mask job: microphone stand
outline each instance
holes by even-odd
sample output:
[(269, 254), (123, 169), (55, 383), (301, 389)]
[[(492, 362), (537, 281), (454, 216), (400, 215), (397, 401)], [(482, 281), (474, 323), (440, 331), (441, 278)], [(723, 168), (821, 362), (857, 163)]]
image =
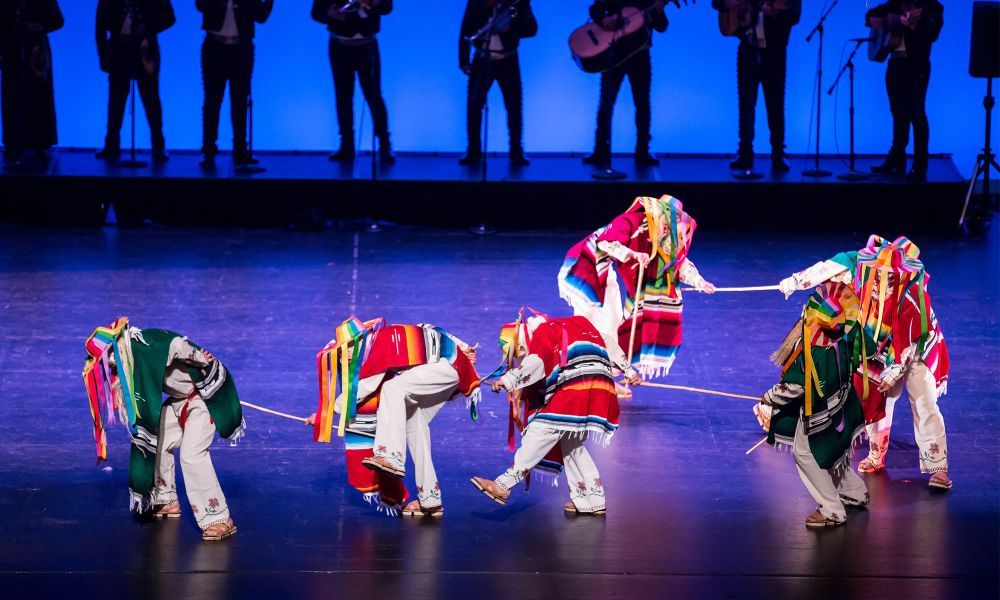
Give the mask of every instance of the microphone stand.
[(806, 38), (806, 43), (810, 42), (814, 35), (818, 34), (818, 57), (816, 83), (816, 145), (813, 168), (804, 170), (801, 174), (811, 177), (825, 177), (831, 175), (831, 171), (820, 168), (820, 142), (821, 120), (822, 76), (822, 66), (824, 22), (837, 4), (837, 0), (833, 0)]
[(855, 170), (855, 119), (854, 86), (855, 67), (853, 59), (863, 43), (869, 40), (865, 38), (857, 38), (853, 49), (838, 73), (833, 83), (827, 91), (827, 95), (831, 95), (838, 85), (846, 70), (849, 74), (849, 126), (850, 136), (849, 169), (846, 173), (837, 174), (837, 178), (846, 181), (858, 181), (868, 179), (869, 174)]
[[(136, 155), (135, 132), (135, 121), (136, 69), (136, 57), (131, 57), (129, 62), (130, 90), (130, 133), (131, 139), (130, 158), (119, 160), (117, 166), (124, 168), (141, 168), (147, 166), (148, 162), (137, 159)], [(141, 52), (141, 46), (135, 46), (136, 52)]]
[(266, 168), (258, 164), (259, 162), (253, 155), (253, 112), (252, 85), (251, 89), (246, 99), (248, 115), (248, 140), (246, 162), (241, 164), (234, 165), (234, 173), (241, 175), (251, 175), (265, 172)]

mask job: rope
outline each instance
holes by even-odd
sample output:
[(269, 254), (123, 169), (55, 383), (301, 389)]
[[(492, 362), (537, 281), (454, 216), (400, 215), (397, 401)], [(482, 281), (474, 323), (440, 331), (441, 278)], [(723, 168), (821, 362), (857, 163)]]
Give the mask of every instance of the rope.
[(767, 441), (767, 436), (763, 438), (752, 447), (744, 453), (746, 454), (744, 455), (748, 455), (755, 451), (758, 448)]
[[(715, 288), (715, 292), (739, 292), (762, 291), (771, 291), (780, 289), (779, 285), (769, 285), (765, 286), (730, 287), (719, 287)], [(703, 290), (688, 287), (690, 288), (682, 288), (682, 291), (687, 292), (702, 292)]]
[(277, 411), (244, 401), (240, 401), (240, 404), (247, 407), (267, 413), (293, 420), (303, 422), (303, 423), (307, 422), (307, 418), (300, 417)]
[(659, 388), (694, 392), (729, 397), (734, 398), (751, 400), (759, 402), (761, 398), (757, 396), (744, 395), (692, 387), (648, 382), (643, 382), (641, 387), (654, 387)]

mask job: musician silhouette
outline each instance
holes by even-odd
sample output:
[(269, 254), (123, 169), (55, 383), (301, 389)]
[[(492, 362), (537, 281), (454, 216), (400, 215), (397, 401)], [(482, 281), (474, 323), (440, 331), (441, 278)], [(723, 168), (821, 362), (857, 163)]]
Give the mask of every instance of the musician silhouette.
[[(635, 152), (635, 160), (638, 165), (653, 166), (660, 162), (649, 152), (651, 116), (650, 100), (651, 82), (651, 69), (650, 48), (652, 41), (651, 35), (649, 44), (613, 68), (601, 73), (600, 92), (594, 152), (583, 159), (584, 163), (602, 167), (609, 167), (611, 159), (611, 128), (613, 109), (619, 91), (625, 77), (629, 79), (635, 106), (635, 118), (637, 133)], [(608, 30), (615, 30), (622, 19), (622, 10), (627, 7), (634, 7), (648, 12), (647, 23), (657, 32), (665, 31), (669, 22), (662, 8), (662, 2), (655, 0), (597, 0), (590, 6), (590, 15), (593, 21)]]
[[(462, 21), (459, 42), (459, 67), (469, 78), (467, 96), (467, 129), (468, 143), (466, 155), (460, 160), (461, 164), (474, 164), (482, 159), (481, 137), (482, 113), (490, 89), (494, 81), (499, 84), (508, 118), (509, 142), (509, 161), (515, 165), (527, 165), (529, 161), (525, 158), (522, 139), (523, 124), (522, 85), (517, 49), (521, 39), (532, 37), (537, 34), (537, 22), (531, 9), (529, 0), (468, 0)], [(470, 59), (470, 50), (474, 50), (474, 56)]]

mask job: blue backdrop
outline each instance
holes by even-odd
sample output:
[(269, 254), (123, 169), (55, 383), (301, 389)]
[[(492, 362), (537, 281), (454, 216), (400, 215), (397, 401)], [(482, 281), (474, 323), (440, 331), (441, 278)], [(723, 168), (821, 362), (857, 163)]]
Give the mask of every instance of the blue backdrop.
[[(465, 77), (457, 67), (457, 36), (465, 0), (397, 0), (394, 12), (384, 19), (380, 38), (383, 60), (383, 84), (395, 146), (402, 151), (459, 151), (465, 148)], [(737, 116), (735, 72), (736, 40), (720, 36), (709, 0), (678, 9), (667, 8), (672, 24), (667, 32), (656, 36), (653, 48), (653, 150), (661, 152), (735, 152)], [(332, 85), (326, 49), (327, 31), (308, 16), (312, 0), (277, 0), (271, 19), (258, 29), (254, 87), (256, 106), (256, 146), (269, 149), (330, 149), (338, 145)], [(521, 44), (525, 113), (525, 146), (530, 151), (582, 151), (592, 147), (599, 77), (580, 72), (568, 56), (567, 34), (587, 18), (587, 0), (534, 0), (540, 33)], [(931, 126), (931, 152), (953, 152), (960, 169), (968, 176), (982, 139), (984, 82), (967, 76), (972, 1), (946, 0), (945, 26), (933, 52), (933, 69), (927, 103)], [(61, 0), (67, 26), (52, 36), (60, 142), (63, 146), (97, 147), (104, 138), (107, 79), (99, 70), (94, 40), (94, 0)], [(162, 35), (162, 92), (168, 148), (199, 148), (202, 93), (199, 56), (202, 34), (194, 0), (175, 0), (177, 24)], [(789, 49), (787, 92), (787, 144), (792, 153), (810, 149), (816, 43), (804, 39), (826, 3), (804, 0), (802, 22), (794, 29)], [(858, 151), (885, 152), (890, 142), (889, 111), (884, 89), (884, 65), (861, 59), (857, 68)], [(862, 23), (867, 1), (840, 0), (827, 25), (824, 64), (826, 86), (831, 82), (843, 55), (846, 38), (867, 35)], [(848, 152), (846, 85), (838, 97), (824, 95), (822, 149), (826, 152)], [(630, 93), (625, 85), (615, 110), (614, 149), (629, 150), (635, 145)], [(505, 118), (497, 88), (491, 93), (491, 147), (506, 146)], [(758, 119), (757, 151), (769, 151), (762, 99)], [(220, 145), (229, 146), (228, 109), (225, 104)], [(148, 134), (140, 112), (139, 144), (148, 147)]]

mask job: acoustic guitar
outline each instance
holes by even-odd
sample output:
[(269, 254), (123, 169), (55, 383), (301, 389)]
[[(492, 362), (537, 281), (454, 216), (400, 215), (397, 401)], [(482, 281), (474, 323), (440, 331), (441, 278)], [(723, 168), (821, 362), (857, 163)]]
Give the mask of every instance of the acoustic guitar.
[[(875, 62), (884, 62), (891, 54), (902, 46), (904, 33), (902, 30), (891, 30), (881, 27), (870, 27), (868, 54), (869, 59)], [(918, 20), (923, 10), (919, 7), (906, 12), (907, 20)], [(883, 18), (878, 20), (884, 22)]]
[[(626, 61), (633, 55), (649, 46), (651, 40), (652, 30), (649, 24), (649, 16), (652, 12), (662, 10), (669, 1), (680, 8), (680, 0), (655, 1), (648, 9), (624, 6), (613, 29), (606, 29), (597, 23), (589, 22), (573, 31), (569, 38), (569, 45), (574, 60), (580, 69), (588, 73), (600, 73), (613, 69)], [(686, 6), (688, 0), (683, 0)]]

